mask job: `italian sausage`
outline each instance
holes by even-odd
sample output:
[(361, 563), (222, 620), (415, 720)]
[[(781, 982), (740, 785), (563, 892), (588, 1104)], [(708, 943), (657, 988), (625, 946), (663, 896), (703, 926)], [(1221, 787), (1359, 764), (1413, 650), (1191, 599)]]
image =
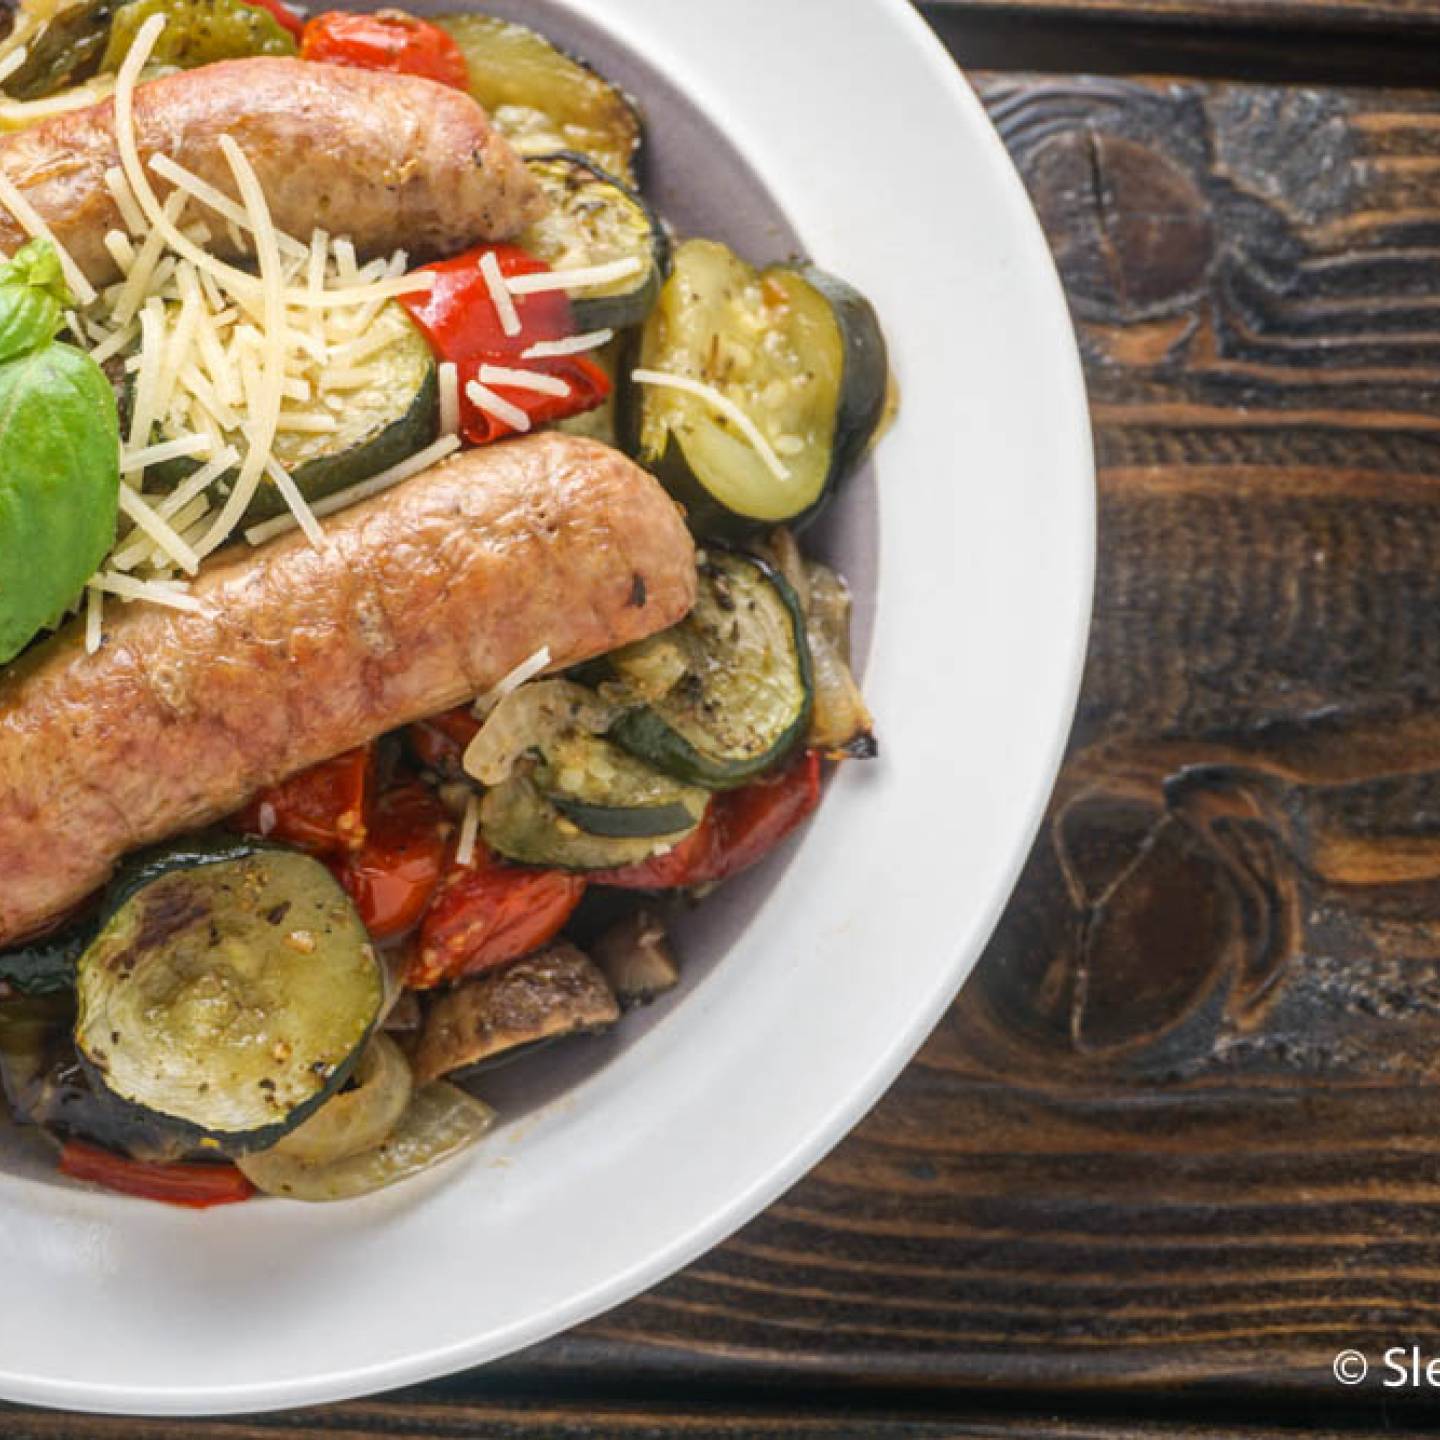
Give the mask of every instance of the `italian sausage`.
[[(350, 238), (367, 255), (402, 247), (421, 257), (453, 253), (480, 241), (510, 239), (543, 213), (546, 203), (525, 165), (469, 95), (423, 78), (281, 58), (252, 58), (219, 63), (147, 82), (135, 91), (136, 146), (158, 196), (172, 188), (147, 168), (150, 156), (164, 153), (233, 199), (239, 193), (218, 142), (226, 133), (234, 138), (256, 170), (277, 227), (305, 241), (316, 226)], [(91, 281), (99, 286), (119, 277), (115, 261), (103, 243), (107, 231), (125, 226), (104, 174), (119, 163), (111, 99), (0, 137), (0, 165)], [(0, 247), (10, 254), (28, 237), (8, 214), (0, 213)], [(226, 226), (216, 225), (213, 252), (232, 259), (238, 254)]]
[(138, 603), (112, 613), (103, 647), (92, 657), (73, 626), (25, 655), (0, 677), (0, 945), (34, 933), (103, 883), (125, 852), (227, 816), (264, 787), (386, 731), (484, 693), (545, 645), (557, 670), (669, 627), (689, 612), (697, 586), (693, 544), (676, 507), (656, 481), (622, 455), (598, 443), (553, 433), (461, 454), (326, 523), (327, 546), (317, 550), (296, 534), (254, 551), (231, 550), (206, 568), (191, 588), (199, 609), (191, 614)]

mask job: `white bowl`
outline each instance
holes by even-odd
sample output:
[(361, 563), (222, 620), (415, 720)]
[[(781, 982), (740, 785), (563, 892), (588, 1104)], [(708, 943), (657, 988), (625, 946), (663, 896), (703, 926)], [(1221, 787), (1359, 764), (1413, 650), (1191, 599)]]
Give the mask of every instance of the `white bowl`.
[(903, 0), (592, 0), (588, 22), (554, 4), (509, 4), (615, 71), (651, 104), (656, 182), (676, 219), (758, 250), (804, 249), (873, 297), (888, 333), (905, 399), (901, 420), (820, 538), (859, 584), (870, 651), (866, 685), (885, 748), (877, 764), (847, 767), (800, 844), (702, 907), (685, 934), (685, 989), (606, 1040), (495, 1077), (491, 1095), (512, 1120), (472, 1156), (381, 1196), (326, 1209), (274, 1202), (193, 1214), (66, 1185), (14, 1131), (0, 1137), (0, 1394), (14, 1400), (81, 1409), (166, 1414), (237, 1412), (331, 1400), (431, 1377), (503, 1355), (603, 1311), (669, 1275), (760, 1211), (846, 1133), (910, 1058), (975, 961), (1015, 880), (1045, 803), (1071, 719), (1088, 620), (1093, 548), (1093, 475), (1083, 387), (1063, 299), (1043, 239), (1000, 142), (946, 54)]

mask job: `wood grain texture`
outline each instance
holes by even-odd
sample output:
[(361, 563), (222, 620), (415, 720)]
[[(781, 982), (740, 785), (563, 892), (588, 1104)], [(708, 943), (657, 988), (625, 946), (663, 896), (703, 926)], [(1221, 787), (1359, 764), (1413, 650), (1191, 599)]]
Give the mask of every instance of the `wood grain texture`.
[(1161, 20), (1188, 25), (1223, 24), (1256, 24), (1280, 29), (1347, 28), (1440, 28), (1440, 7), (1435, 0), (924, 0), (928, 7), (937, 10), (983, 9), (1031, 14), (1045, 18), (1076, 16), (1126, 20)]
[[(386, 1399), (252, 1421), (165, 1424), (0, 1411), (5, 1437), (516, 1436), (1094, 1436), (1253, 1437), (1382, 1420), (1398, 1435), (1432, 1393), (1381, 1389), (1380, 1352), (1397, 1344), (1440, 1353), (1440, 106), (1433, 94), (1005, 75), (977, 83), (1036, 201), (1075, 309), (1093, 402), (1100, 469), (1101, 558), (1091, 656), (1071, 755), (1022, 885), (973, 981), (911, 1070), (842, 1147), (740, 1236), (626, 1308), (488, 1370)], [(1341, 1391), (1329, 1368), (1343, 1346), (1368, 1352), (1377, 1372), (1357, 1391)]]

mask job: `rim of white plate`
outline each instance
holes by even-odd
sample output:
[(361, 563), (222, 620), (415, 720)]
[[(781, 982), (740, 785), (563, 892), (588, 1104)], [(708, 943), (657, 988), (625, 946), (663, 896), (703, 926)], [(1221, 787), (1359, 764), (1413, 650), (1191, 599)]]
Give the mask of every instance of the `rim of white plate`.
[[(173, 1292), (196, 1308), (174, 1318), (166, 1354), (120, 1378), (89, 1379), (57, 1328), (38, 1340), (46, 1363), (12, 1364), (27, 1348), (0, 1342), (0, 1392), (9, 1400), (96, 1411), (165, 1414), (234, 1413), (331, 1401), (439, 1376), (519, 1350), (635, 1296), (736, 1231), (817, 1162), (870, 1108), (923, 1041), (979, 955), (1019, 874), (1051, 789), (1072, 719), (1088, 629), (1094, 553), (1094, 475), (1083, 380), (1062, 292), (1044, 238), (1002, 144), (951, 59), (905, 0), (847, 0), (844, 28), (820, 22), (831, 0), (720, 0), (677, 7), (665, 0), (596, 0), (589, 17), (662, 70), (730, 133), (820, 261), (870, 292), (891, 334), (907, 406), (882, 451), (881, 607), (869, 677), (891, 760), (879, 779), (844, 776), (781, 880), (760, 904), (730, 976), (722, 969), (575, 1094), (526, 1119), (503, 1160), (449, 1166), (406, 1198), (375, 1197), (322, 1218), (300, 1206), (239, 1222), (177, 1214), (8, 1176), (0, 1181), (0, 1262), (52, 1266), (47, 1278), (85, 1288), (123, 1285), (135, 1244), (190, 1270)], [(508, 1314), (416, 1329), (426, 1296), (397, 1277), (423, 1271), (437, 1305), (455, 1284), (485, 1281), (426, 1252), (440, 1223), (468, 1214), (477, 1233), (449, 1235), (461, 1251), (523, 1199), (538, 1214), (567, 1214), (558, 1175), (533, 1174), (532, 1156), (567, 1160), (582, 1183), (585, 1234), (551, 1234), (554, 1274), (523, 1276)], [(324, 1266), (340, 1336), (317, 1336), (313, 1356), (260, 1375), (243, 1347), (227, 1379), (205, 1355), (203, 1302), (260, 1324), (266, 1294), (281, 1298), (297, 1254)], [(955, 184), (969, 205), (952, 232), (954, 195), (894, 197), (915, 170), (936, 184), (935, 134), (955, 135)], [(770, 54), (806, 54), (807, 65), (786, 75), (759, 67), (745, 35), (765, 31)], [(718, 1096), (723, 1123), (677, 1151), (676, 1112), (712, 1119)], [(868, 873), (871, 893), (822, 935), (815, 925)], [(396, 1271), (379, 1299), (343, 1267), (350, 1261)], [(809, 1045), (750, 1054), (780, 1022)], [(154, 1325), (160, 1290), (131, 1297), (136, 1329)], [(923, 292), (950, 284), (970, 308), (952, 318)], [(969, 717), (983, 754), (939, 744), (942, 725), (966, 740)], [(269, 1241), (274, 1290), (245, 1280)], [(636, 1099), (656, 1074), (668, 1088), (647, 1111)], [(947, 234), (974, 268), (949, 275)], [(901, 82), (887, 107), (868, 85)], [(703, 1023), (716, 1043), (697, 1047), (689, 1033)], [(369, 1296), (370, 1312), (344, 1321), (358, 1296)], [(503, 1254), (485, 1256), (498, 1292)], [(922, 262), (900, 274), (901, 248)], [(945, 330), (975, 320), (976, 337)], [(891, 226), (885, 245), (864, 228)], [(612, 1127), (597, 1145), (597, 1116)]]

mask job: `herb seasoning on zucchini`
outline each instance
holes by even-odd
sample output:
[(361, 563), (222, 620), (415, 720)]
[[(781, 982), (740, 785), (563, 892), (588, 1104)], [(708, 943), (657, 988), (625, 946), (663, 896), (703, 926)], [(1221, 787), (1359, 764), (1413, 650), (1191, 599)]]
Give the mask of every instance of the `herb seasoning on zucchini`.
[(588, 288), (570, 301), (578, 331), (621, 330), (643, 322), (657, 299), (669, 262), (669, 242), (664, 230), (640, 196), (581, 156), (569, 153), (531, 159), (527, 164), (550, 204), (550, 211), (520, 238), (521, 247), (558, 270), (584, 268), (630, 259), (640, 260), (642, 268), (635, 274), (605, 286)]
[(321, 862), (296, 851), (229, 839), (183, 843), (145, 857), (112, 887), (107, 919), (77, 964), (75, 1043), (96, 1085), (115, 1100), (221, 1151), (236, 1152), (274, 1143), (345, 1083), (381, 1010), (385, 992), (384, 970), (348, 897)]
[(626, 712), (609, 733), (615, 741), (656, 768), (694, 784), (719, 789), (740, 785), (777, 765), (805, 737), (813, 702), (811, 663), (803, 615), (792, 589), (772, 566), (754, 556), (716, 550), (701, 564), (698, 600), (690, 616), (671, 631), (616, 652), (609, 660), (618, 680), (634, 694), (651, 696), (646, 707)]
[(705, 398), (666, 386), (635, 383), (622, 409), (628, 447), (685, 506), (698, 533), (736, 535), (779, 522), (799, 526), (814, 518), (836, 487), (861, 461), (885, 412), (889, 373), (886, 347), (873, 308), (856, 290), (811, 266), (776, 265), (759, 272), (716, 241), (690, 240), (676, 248), (673, 272), (645, 326), (638, 350), (638, 367), (700, 384), (721, 394), (753, 422), (787, 472), (783, 479), (750, 442)]

